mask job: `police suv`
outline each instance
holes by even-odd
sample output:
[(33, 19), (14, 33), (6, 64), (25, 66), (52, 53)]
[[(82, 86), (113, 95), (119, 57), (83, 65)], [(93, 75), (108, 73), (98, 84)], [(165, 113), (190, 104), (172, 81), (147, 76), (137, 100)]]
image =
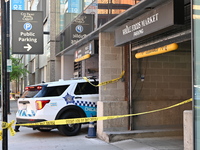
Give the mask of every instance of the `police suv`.
[[(18, 124), (30, 123), (34, 123), (53, 120), (74, 118), (89, 117), (96, 116), (97, 102), (99, 96), (98, 93), (98, 87), (91, 85), (93, 84), (97, 85), (99, 83), (94, 79), (90, 79), (90, 83), (82, 79), (76, 80), (60, 80), (55, 82), (43, 83), (35, 85), (27, 86), (24, 93), (18, 100), (18, 110), (16, 114), (16, 119)], [(79, 134), (81, 128), (81, 124), (68, 124), (66, 125), (60, 125), (54, 126), (56, 125), (30, 126), (25, 126), (44, 132), (50, 131), (55, 128), (57, 128), (61, 134), (70, 136)]]

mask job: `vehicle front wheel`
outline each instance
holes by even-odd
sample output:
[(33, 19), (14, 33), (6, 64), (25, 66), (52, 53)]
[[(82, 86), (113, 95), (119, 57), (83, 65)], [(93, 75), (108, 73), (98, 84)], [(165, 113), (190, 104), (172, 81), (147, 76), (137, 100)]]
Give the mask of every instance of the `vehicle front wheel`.
[[(77, 124), (70, 124), (62, 125), (58, 125), (58, 129), (59, 131), (62, 135), (71, 136), (77, 135), (80, 131), (81, 129), (81, 123)], [(67, 119), (74, 118), (78, 118), (81, 116), (76, 112), (70, 111), (72, 112), (67, 112), (60, 117), (60, 119)]]

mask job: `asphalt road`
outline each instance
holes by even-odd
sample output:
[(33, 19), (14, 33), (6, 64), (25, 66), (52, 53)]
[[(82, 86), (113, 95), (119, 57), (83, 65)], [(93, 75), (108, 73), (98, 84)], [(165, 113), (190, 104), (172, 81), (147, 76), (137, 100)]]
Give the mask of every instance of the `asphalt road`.
[[(97, 138), (86, 138), (88, 131), (88, 125), (83, 125), (82, 129), (80, 134), (76, 136), (63, 136), (59, 133), (57, 129), (55, 129), (50, 132), (41, 132), (37, 130), (33, 130), (30, 128), (24, 127), (20, 127), (20, 132), (18, 132), (13, 136), (11, 136), (8, 132), (8, 150), (30, 150), (28, 149), (35, 150), (94, 150), (92, 149), (99, 150), (120, 150), (120, 149)], [(17, 110), (17, 106), (16, 101), (11, 101), (10, 106), (10, 110), (11, 114), (9, 115), (8, 116), (8, 122), (15, 120), (15, 114)], [(1, 150), (2, 146), (2, 141), (0, 144)], [(0, 113), (2, 117), (2, 112), (0, 109)], [(2, 121), (1, 119), (0, 122)]]
[[(86, 138), (88, 131), (88, 125), (83, 125), (82, 129), (80, 134), (76, 136), (63, 136), (59, 133), (57, 129), (55, 129), (50, 132), (41, 132), (37, 130), (33, 130), (30, 128), (24, 127), (20, 127), (20, 132), (18, 132), (12, 137), (8, 132), (8, 150), (183, 150), (183, 137), (169, 137), (149, 138), (133, 139), (127, 140), (111, 143), (107, 143), (97, 138)], [(11, 113), (8, 117), (8, 122), (15, 120), (15, 114), (17, 110), (17, 106), (16, 101), (11, 101), (10, 108)], [(0, 140), (0, 150), (4, 150), (2, 144)], [(0, 108), (0, 114), (2, 117), (2, 111)], [(0, 125), (2, 121), (0, 118)]]

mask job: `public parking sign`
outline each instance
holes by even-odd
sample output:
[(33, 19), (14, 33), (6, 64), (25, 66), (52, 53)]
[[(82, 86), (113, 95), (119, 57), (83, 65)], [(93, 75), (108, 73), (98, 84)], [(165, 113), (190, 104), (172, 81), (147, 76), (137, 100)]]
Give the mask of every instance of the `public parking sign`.
[(43, 54), (43, 16), (42, 11), (29, 11), (13, 10), (12, 13), (12, 53), (15, 54)]

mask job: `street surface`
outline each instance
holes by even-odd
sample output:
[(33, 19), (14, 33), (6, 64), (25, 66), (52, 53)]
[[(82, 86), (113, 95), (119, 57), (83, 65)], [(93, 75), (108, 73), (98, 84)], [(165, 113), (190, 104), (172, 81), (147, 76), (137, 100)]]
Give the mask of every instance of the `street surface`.
[[(84, 125), (82, 129), (80, 134), (76, 136), (63, 136), (59, 133), (57, 129), (55, 129), (50, 132), (41, 132), (37, 130), (33, 130), (30, 128), (24, 127), (20, 127), (20, 132), (17, 132), (15, 136), (10, 136), (8, 131), (8, 150), (183, 150), (183, 141), (182, 137), (175, 137), (153, 138), (142, 138), (126, 140), (112, 143), (107, 143), (97, 138), (86, 138), (88, 131), (88, 125)], [(11, 113), (8, 117), (9, 122), (15, 119), (15, 114), (17, 110), (17, 106), (16, 101), (12, 100), (10, 105), (11, 109)], [(0, 114), (2, 117), (2, 109), (0, 109)], [(2, 140), (0, 143), (1, 150), (2, 148)], [(0, 123), (3, 121), (0, 119)]]
[[(33, 130), (30, 128), (24, 127), (20, 127), (20, 132), (16, 132), (15, 136), (10, 136), (9, 131), (8, 134), (8, 149), (11, 150), (25, 150), (29, 149), (34, 150), (82, 150), (94, 150), (92, 149), (99, 150), (105, 149), (114, 150), (120, 150), (120, 149), (101, 140), (97, 138), (86, 138), (87, 133), (88, 125), (84, 125), (82, 129), (80, 134), (77, 136), (70, 136), (72, 137), (67, 136), (63, 136), (59, 133), (57, 129), (55, 129), (50, 132), (41, 132), (37, 130)], [(8, 118), (9, 122), (13, 120), (15, 120), (15, 114), (17, 110), (17, 106), (16, 101), (12, 100), (10, 104), (11, 115), (8, 115)], [(0, 147), (2, 148), (2, 143), (1, 141)], [(2, 111), (0, 111), (1, 117), (2, 115)], [(2, 121), (1, 119), (0, 122)]]

